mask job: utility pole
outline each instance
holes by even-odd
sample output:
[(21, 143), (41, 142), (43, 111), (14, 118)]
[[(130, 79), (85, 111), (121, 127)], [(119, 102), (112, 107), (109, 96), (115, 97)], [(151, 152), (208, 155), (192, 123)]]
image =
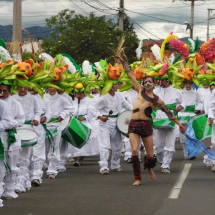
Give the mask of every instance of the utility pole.
[(12, 41), (15, 42), (13, 41), (17, 41), (21, 43), (22, 43), (22, 0), (14, 0), (13, 3), (13, 37)]
[(194, 21), (194, 4), (195, 0), (191, 0), (191, 13), (190, 28), (190, 38), (193, 39), (193, 35)]
[[(191, 14), (190, 23), (185, 22), (186, 25), (187, 23), (187, 29), (190, 29), (190, 38), (193, 39), (194, 22), (194, 9), (195, 1), (204, 1), (204, 3), (208, 0), (179, 0), (183, 2), (183, 3), (190, 2), (191, 2)], [(172, 0), (173, 4), (176, 0)], [(198, 6), (197, 4), (196, 6)]]
[(207, 27), (207, 40), (209, 40), (209, 25), (210, 19), (214, 19), (215, 19), (215, 18), (213, 18), (214, 14), (211, 18), (210, 15), (210, 13), (214, 10), (215, 10), (215, 9), (209, 9), (208, 10), (208, 14)]
[(119, 12), (119, 29), (123, 31), (124, 29), (124, 0), (120, 0), (120, 3), (119, 7), (120, 5)]

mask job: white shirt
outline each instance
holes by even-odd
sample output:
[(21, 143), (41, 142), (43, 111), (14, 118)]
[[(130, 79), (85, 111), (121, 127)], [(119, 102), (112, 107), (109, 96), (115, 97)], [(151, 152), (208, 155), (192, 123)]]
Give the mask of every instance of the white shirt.
[(100, 97), (95, 105), (95, 108), (100, 111), (100, 114), (103, 115), (109, 115), (109, 112), (112, 111), (114, 112), (110, 115), (116, 115), (122, 112), (123, 111), (123, 107), (128, 110), (132, 110), (132, 105), (128, 103), (121, 93), (117, 92), (116, 91), (114, 96), (112, 96), (108, 93), (105, 95)]
[[(7, 98), (3, 100), (7, 103), (9, 112), (10, 112), (11, 118), (11, 128), (18, 128), (22, 126), (24, 124), (25, 120), (25, 115), (23, 109), (21, 105), (14, 97), (15, 96), (10, 96)], [(19, 136), (17, 133), (15, 134), (16, 140), (17, 141), (10, 146), (9, 151), (13, 151), (21, 148), (21, 141)], [(7, 140), (5, 145), (4, 143), (5, 149), (5, 151), (8, 151), (8, 145)]]
[[(171, 86), (170, 86), (166, 88), (162, 88), (161, 86), (160, 90), (156, 89), (155, 91), (154, 89), (154, 94), (155, 94), (166, 104), (164, 105), (172, 104), (176, 103), (176, 106), (180, 106), (180, 104), (183, 108), (184, 109), (186, 108), (186, 104), (182, 96), (182, 94), (180, 90), (176, 89)], [(162, 111), (161, 110), (157, 110), (156, 115), (157, 118), (168, 118), (166, 114)]]
[(207, 97), (211, 94), (210, 92), (210, 88), (204, 89), (206, 88), (199, 88), (197, 91), (198, 94), (201, 102), (203, 102), (206, 98)]
[[(44, 101), (45, 107), (50, 109), (50, 114), (52, 115), (44, 115), (47, 117), (47, 121), (48, 121), (52, 118), (58, 118), (59, 116), (63, 119), (65, 119), (70, 116), (71, 116), (74, 111), (74, 106), (69, 103), (69, 102), (64, 96), (60, 95), (57, 92), (55, 95), (51, 95), (47, 93), (47, 94), (44, 95)], [(61, 130), (62, 130), (61, 124), (59, 122), (55, 123), (52, 124), (58, 126), (58, 129)], [(50, 107), (47, 107), (48, 106)]]
[[(202, 110), (202, 104), (200, 102), (199, 94), (194, 90), (190, 89), (192, 90), (186, 90), (186, 88), (184, 88), (182, 92), (182, 95), (184, 100), (186, 104), (186, 106), (196, 105), (195, 106), (197, 107), (194, 109), (198, 110)], [(183, 111), (178, 113), (178, 116), (194, 116), (197, 114), (193, 113), (184, 113)]]

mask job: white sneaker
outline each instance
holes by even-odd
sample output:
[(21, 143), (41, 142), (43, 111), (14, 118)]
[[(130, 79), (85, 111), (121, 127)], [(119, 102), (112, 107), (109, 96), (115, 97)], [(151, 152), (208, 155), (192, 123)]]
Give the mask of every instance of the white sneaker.
[(116, 168), (118, 169), (113, 169), (113, 171), (120, 172), (123, 170), (120, 168)]
[(126, 163), (132, 163), (132, 158), (128, 158), (126, 161)]
[(167, 168), (165, 168), (160, 171), (163, 173), (170, 173), (170, 170)]
[(215, 166), (214, 164), (211, 168), (211, 171), (214, 172), (215, 172)]
[(60, 174), (61, 173), (66, 172), (66, 169), (64, 168), (65, 169), (61, 168), (57, 170)]
[(55, 179), (55, 175), (49, 175), (49, 179)]
[(106, 175), (109, 174), (109, 171), (106, 169), (101, 172), (102, 175)]

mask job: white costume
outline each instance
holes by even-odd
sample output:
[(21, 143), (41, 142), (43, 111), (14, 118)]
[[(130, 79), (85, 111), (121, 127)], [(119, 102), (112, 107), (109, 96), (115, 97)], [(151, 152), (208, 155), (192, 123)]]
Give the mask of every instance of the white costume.
[[(61, 123), (60, 122), (56, 122), (51, 124), (53, 126), (57, 128), (57, 133), (55, 137), (52, 139), (54, 139), (54, 143), (52, 142), (50, 146), (48, 139), (46, 137), (46, 153), (48, 160), (48, 166), (47, 175), (52, 175), (56, 176), (58, 172), (57, 173), (58, 164), (60, 160), (60, 144), (62, 129)], [(59, 116), (63, 119), (65, 119), (72, 114), (73, 110), (73, 107), (66, 98), (65, 98), (57, 93), (53, 95), (47, 94), (44, 95), (44, 100), (45, 106), (47, 109), (49, 105), (51, 116), (51, 118), (58, 118)], [(48, 119), (50, 119), (50, 116), (47, 116)]]
[[(14, 95), (14, 98), (19, 101), (24, 111), (25, 117), (25, 123), (21, 128), (36, 131), (34, 132), (39, 133), (38, 129), (40, 129), (36, 126), (32, 126), (31, 121), (35, 120), (39, 122), (40, 122), (40, 116), (42, 112), (37, 99), (29, 93), (28, 93), (24, 96), (20, 96), (17, 94)], [(18, 174), (17, 181), (15, 189), (18, 192), (26, 192), (25, 188), (29, 189), (31, 187), (30, 176), (32, 170), (30, 164), (32, 158), (33, 152), (33, 147), (25, 147), (21, 149), (19, 160), (17, 165), (20, 169), (20, 170)]]
[(80, 149), (75, 148), (71, 144), (70, 148), (70, 152), (69, 153), (74, 157), (89, 156), (93, 156), (99, 154), (99, 153), (100, 133), (96, 124), (96, 120), (97, 118), (100, 114), (99, 113), (94, 107), (91, 99), (87, 97), (84, 97), (81, 101), (80, 99), (80, 103), (78, 106), (78, 99), (74, 100), (75, 111), (74, 112), (74, 116), (78, 118), (84, 117), (87, 119), (81, 122), (87, 126), (87, 127), (91, 129), (91, 134), (89, 139), (85, 145)]
[(100, 168), (100, 172), (104, 171), (105, 170), (109, 171), (108, 165), (109, 151), (111, 148), (112, 150), (111, 169), (120, 169), (120, 160), (122, 145), (121, 137), (121, 133), (117, 130), (116, 125), (116, 121), (118, 114), (122, 112), (124, 106), (126, 108), (124, 109), (132, 110), (132, 105), (128, 103), (125, 99), (120, 93), (116, 92), (114, 96), (111, 96), (109, 93), (99, 98), (95, 106), (100, 112), (100, 115), (107, 116), (109, 115), (110, 111), (112, 111), (112, 113), (108, 120), (104, 122), (100, 120), (100, 133), (101, 137), (100, 148), (100, 162), (99, 160)]
[[(177, 132), (177, 128), (175, 127), (174, 129), (170, 130), (166, 130), (154, 129), (154, 142), (156, 149), (157, 158), (159, 163), (163, 163), (162, 164), (161, 168), (166, 169), (170, 169), (170, 165), (172, 158), (173, 154), (175, 151), (175, 140)], [(162, 88), (159, 90), (155, 90), (155, 92), (154, 92), (160, 99), (164, 101), (165, 105), (172, 104), (176, 103), (177, 106), (181, 105), (184, 109), (186, 107), (185, 103), (183, 99), (182, 94), (179, 90), (175, 89), (171, 86), (170, 86), (166, 88)], [(159, 119), (168, 119), (167, 115), (163, 112), (161, 110), (157, 110), (156, 114), (156, 118)]]
[[(38, 136), (38, 140), (37, 144), (33, 146), (33, 150), (31, 160), (31, 167), (30, 180), (38, 180), (41, 184), (42, 182), (43, 171), (42, 170), (43, 164), (46, 158), (45, 153), (45, 134), (46, 134), (45, 130), (43, 126), (40, 122), (40, 119), (39, 122), (38, 126), (35, 127), (35, 132), (36, 132)], [(50, 115), (49, 110), (50, 109), (46, 108), (44, 102), (39, 94), (35, 94), (34, 97), (36, 97), (37, 101), (39, 105), (41, 114), (43, 114)]]
[[(205, 99), (204, 104), (204, 109), (206, 114), (208, 114), (208, 119), (211, 118), (215, 119), (215, 90), (213, 90), (211, 94), (208, 98)], [(210, 151), (214, 153), (215, 153), (215, 125), (213, 122), (212, 127), (212, 131), (211, 142)], [(213, 160), (207, 155), (205, 155), (204, 158), (203, 163), (209, 166), (215, 166), (215, 160)]]
[[(184, 88), (182, 92), (182, 95), (187, 107), (190, 106), (195, 106), (195, 110), (202, 110), (202, 104), (200, 102), (199, 94), (194, 90), (186, 90), (186, 88)], [(183, 135), (180, 131), (179, 136), (180, 138), (180, 142), (182, 145), (185, 159), (188, 158), (188, 153), (186, 149), (186, 139), (185, 135)], [(196, 115), (195, 113), (191, 112), (186, 112), (186, 109), (185, 112), (179, 112), (178, 115), (180, 117), (185, 117), (187, 116), (192, 117)]]
[[(5, 191), (3, 195), (4, 197), (9, 198), (16, 198), (19, 196), (14, 192), (16, 180), (19, 169), (16, 166), (18, 162), (21, 146), (21, 141), (19, 136), (16, 132), (15, 135), (16, 141), (17, 142), (13, 143), (9, 148), (8, 141), (6, 142), (4, 150), (5, 150), (5, 156), (7, 164), (10, 166), (11, 172), (10, 174), (9, 170), (6, 174), (5, 179), (5, 185), (4, 189)], [(9, 114), (10, 112), (11, 118), (11, 128), (16, 128), (20, 127), (24, 124), (25, 120), (25, 115), (21, 105), (12, 95), (7, 98), (3, 100), (7, 103)]]
[(10, 129), (11, 127), (11, 119), (6, 102), (0, 100), (0, 155), (1, 153), (0, 161), (0, 207), (4, 206), (3, 205), (3, 202), (1, 198), (2, 195), (4, 191), (3, 187), (3, 183), (2, 182), (4, 178), (5, 174), (5, 169), (4, 162), (2, 159), (3, 156), (4, 158), (4, 146), (7, 145), (7, 133), (3, 131), (5, 131), (5, 129)]
[[(64, 172), (65, 170), (66, 172), (66, 166), (65, 168), (66, 160), (66, 159), (68, 155), (68, 146), (69, 148), (68, 144), (69, 145), (67, 141), (61, 138), (60, 143), (60, 161), (58, 165), (58, 171)], [(72, 96), (71, 98), (67, 93), (63, 92), (65, 93), (61, 94), (60, 95), (67, 99), (72, 106), (74, 105), (73, 102)]]
[(210, 95), (210, 88), (205, 88), (207, 89), (203, 88), (198, 88), (197, 92), (200, 100), (202, 104), (206, 98)]

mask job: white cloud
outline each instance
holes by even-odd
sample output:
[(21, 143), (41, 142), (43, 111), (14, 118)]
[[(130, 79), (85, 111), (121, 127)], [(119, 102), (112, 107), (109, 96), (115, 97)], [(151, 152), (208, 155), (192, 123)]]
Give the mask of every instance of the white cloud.
[[(150, 34), (151, 33), (159, 37), (164, 38), (172, 31), (180, 37), (185, 37), (189, 36), (189, 30), (186, 34), (184, 22), (190, 20), (190, 3), (185, 5), (178, 0), (174, 3), (169, 0), (165, 0), (161, 1), (157, 0), (126, 0), (125, 2), (126, 14), (142, 27), (135, 26), (137, 34), (140, 39), (147, 36), (155, 39), (156, 37)], [(103, 15), (105, 14), (89, 6), (78, 0), (66, 1), (62, 0), (56, 1), (49, 0), (39, 1), (23, 1), (23, 20), (22, 18), (23, 27), (27, 27), (35, 25), (45, 25), (45, 18), (57, 14), (61, 10), (66, 8), (74, 10), (78, 13), (81, 13), (85, 15), (89, 14), (90, 12), (94, 12), (98, 15)], [(195, 6), (195, 18), (194, 37), (199, 36), (202, 40), (206, 40), (207, 16), (207, 8), (213, 7), (214, 1), (208, 1), (201, 6)], [(12, 2), (0, 1), (0, 25), (7, 25), (12, 24), (12, 18), (13, 6)], [(94, 6), (101, 9), (105, 9), (106, 15), (113, 14), (108, 17), (113, 18), (117, 15), (117, 10), (119, 6), (119, 2), (115, 0), (108, 0), (108, 7), (116, 10), (111, 10), (100, 5), (94, 4)], [(210, 29), (211, 37), (215, 34), (215, 20), (211, 20)], [(99, 0), (105, 4), (106, 1)], [(145, 28), (149, 33), (140, 27)], [(92, 1), (87, 1), (92, 5)], [(174, 21), (175, 23), (169, 23)], [(176, 23), (180, 23), (182, 24), (174, 24)]]

